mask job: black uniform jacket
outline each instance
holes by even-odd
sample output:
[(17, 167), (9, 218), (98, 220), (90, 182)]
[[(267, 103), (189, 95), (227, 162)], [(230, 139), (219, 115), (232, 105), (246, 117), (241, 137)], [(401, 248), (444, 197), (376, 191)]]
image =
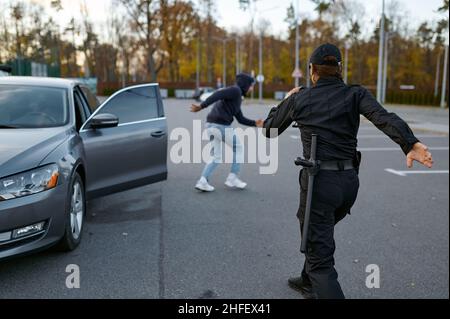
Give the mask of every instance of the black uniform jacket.
[(293, 95), (281, 102), (279, 106), (272, 109), (264, 124), (266, 137), (275, 137), (284, 132), (294, 122), (298, 123), (301, 133), (305, 158), (310, 158), (311, 134), (315, 133), (319, 135), (317, 151), (317, 159), (322, 161), (335, 160), (347, 160), (354, 159), (357, 151), (358, 141), (357, 136), (361, 120), (360, 115), (365, 117), (400, 146), (405, 154), (409, 153), (415, 143), (419, 142), (405, 121), (393, 113), (389, 113), (386, 109), (382, 107), (367, 89), (357, 85), (348, 86), (340, 79), (334, 78), (320, 78), (315, 87), (302, 89), (299, 93)]

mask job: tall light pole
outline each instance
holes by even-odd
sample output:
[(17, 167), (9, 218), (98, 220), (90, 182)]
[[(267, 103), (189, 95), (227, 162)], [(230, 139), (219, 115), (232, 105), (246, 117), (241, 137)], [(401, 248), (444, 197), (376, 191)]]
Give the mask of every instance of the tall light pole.
[(385, 17), (385, 0), (382, 0), (382, 15), (380, 25), (380, 29), (379, 50), (378, 70), (377, 89), (377, 100), (380, 101), (382, 100), (383, 70), (383, 53), (384, 49)]
[(125, 63), (126, 55), (125, 51), (125, 47), (122, 46), (121, 52), (122, 64), (121, 76), (122, 84), (122, 88), (126, 87), (126, 77), (125, 72), (127, 72), (127, 69)]
[(240, 73), (240, 40), (238, 35), (236, 35), (236, 75)]
[(444, 62), (444, 68), (442, 85), (441, 94), (441, 105), (440, 103), (441, 108), (446, 108), (447, 105), (446, 100), (447, 86), (448, 66), (449, 52), (449, 48), (448, 39), (445, 47)]
[(223, 87), (226, 87), (227, 77), (227, 59), (226, 52), (227, 54), (226, 48), (227, 42), (231, 39), (226, 38), (214, 37), (212, 38), (218, 41), (221, 41), (223, 46), (223, 76), (222, 74)]
[(435, 98), (438, 97), (439, 91), (440, 74), (441, 62), (442, 50), (440, 47), (439, 49), (437, 61), (436, 73), (435, 84), (434, 96)]
[(198, 35), (197, 44), (197, 57), (196, 74), (196, 89), (199, 90), (200, 86), (200, 66), (201, 60), (200, 43), (200, 35)]
[(385, 35), (385, 41), (384, 54), (383, 73), (382, 92), (382, 97), (381, 101), (383, 104), (386, 103), (386, 99), (387, 81), (388, 64), (388, 60), (389, 42), (390, 34), (388, 31)]
[[(306, 86), (308, 89), (311, 85), (311, 78), (309, 66), (309, 63), (305, 63), (306, 65)], [(310, 50), (308, 47), (307, 51), (307, 55), (309, 60), (310, 53)]]
[(345, 53), (344, 70), (344, 81), (347, 85), (348, 83), (348, 58), (349, 44), (346, 40), (345, 47)]
[(263, 98), (263, 80), (264, 82), (263, 75), (263, 31), (260, 32), (259, 45), (259, 73), (258, 77), (259, 87), (259, 101), (262, 102)]
[(299, 87), (300, 77), (298, 73), (300, 69), (300, 60), (299, 62), (300, 56), (299, 58), (300, 50), (300, 40), (299, 19), (299, 5), (300, 1), (298, 0), (297, 0), (296, 13), (295, 11), (296, 29), (295, 52), (295, 69), (294, 73), (295, 79), (295, 87)]
[[(261, 21), (259, 40), (259, 67), (258, 73), (259, 73), (256, 79), (259, 84), (259, 101), (262, 102), (263, 98), (263, 84), (265, 80), (263, 73), (263, 43), (265, 30), (268, 26), (264, 24), (266, 22), (262, 20)], [(277, 6), (272, 8), (257, 12), (260, 14), (264, 12), (271, 11), (279, 7), (280, 6)], [(254, 96), (253, 93), (255, 91), (252, 91), (252, 100)]]
[(223, 39), (223, 87), (226, 87), (227, 83), (227, 64), (226, 49), (226, 45), (227, 39)]

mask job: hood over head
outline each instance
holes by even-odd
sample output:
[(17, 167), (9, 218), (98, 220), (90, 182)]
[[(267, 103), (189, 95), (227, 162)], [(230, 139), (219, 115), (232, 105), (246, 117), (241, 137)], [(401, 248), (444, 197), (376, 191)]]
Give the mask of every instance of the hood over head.
[(250, 75), (243, 73), (241, 73), (237, 75), (236, 79), (236, 83), (241, 89), (244, 96), (247, 94), (251, 86), (255, 84), (255, 79)]

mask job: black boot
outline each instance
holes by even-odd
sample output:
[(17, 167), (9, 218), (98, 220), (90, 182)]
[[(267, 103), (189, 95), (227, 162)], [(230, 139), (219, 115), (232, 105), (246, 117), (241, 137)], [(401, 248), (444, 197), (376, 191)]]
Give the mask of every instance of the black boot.
[(289, 287), (301, 293), (305, 299), (317, 299), (316, 295), (313, 291), (311, 283), (303, 279), (303, 277), (296, 277), (294, 278), (290, 278), (288, 281)]

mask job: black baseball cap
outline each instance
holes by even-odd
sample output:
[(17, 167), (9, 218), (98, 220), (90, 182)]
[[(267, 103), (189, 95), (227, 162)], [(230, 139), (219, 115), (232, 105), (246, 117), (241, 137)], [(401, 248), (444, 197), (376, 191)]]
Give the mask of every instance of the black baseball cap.
[[(324, 65), (339, 66), (339, 65), (342, 61), (342, 56), (340, 51), (338, 47), (332, 44), (327, 43), (322, 45), (315, 49), (311, 56), (310, 61), (311, 64), (318, 65)], [(336, 58), (336, 61), (329, 61), (325, 60), (325, 57), (329, 57), (327, 56), (331, 56)]]

